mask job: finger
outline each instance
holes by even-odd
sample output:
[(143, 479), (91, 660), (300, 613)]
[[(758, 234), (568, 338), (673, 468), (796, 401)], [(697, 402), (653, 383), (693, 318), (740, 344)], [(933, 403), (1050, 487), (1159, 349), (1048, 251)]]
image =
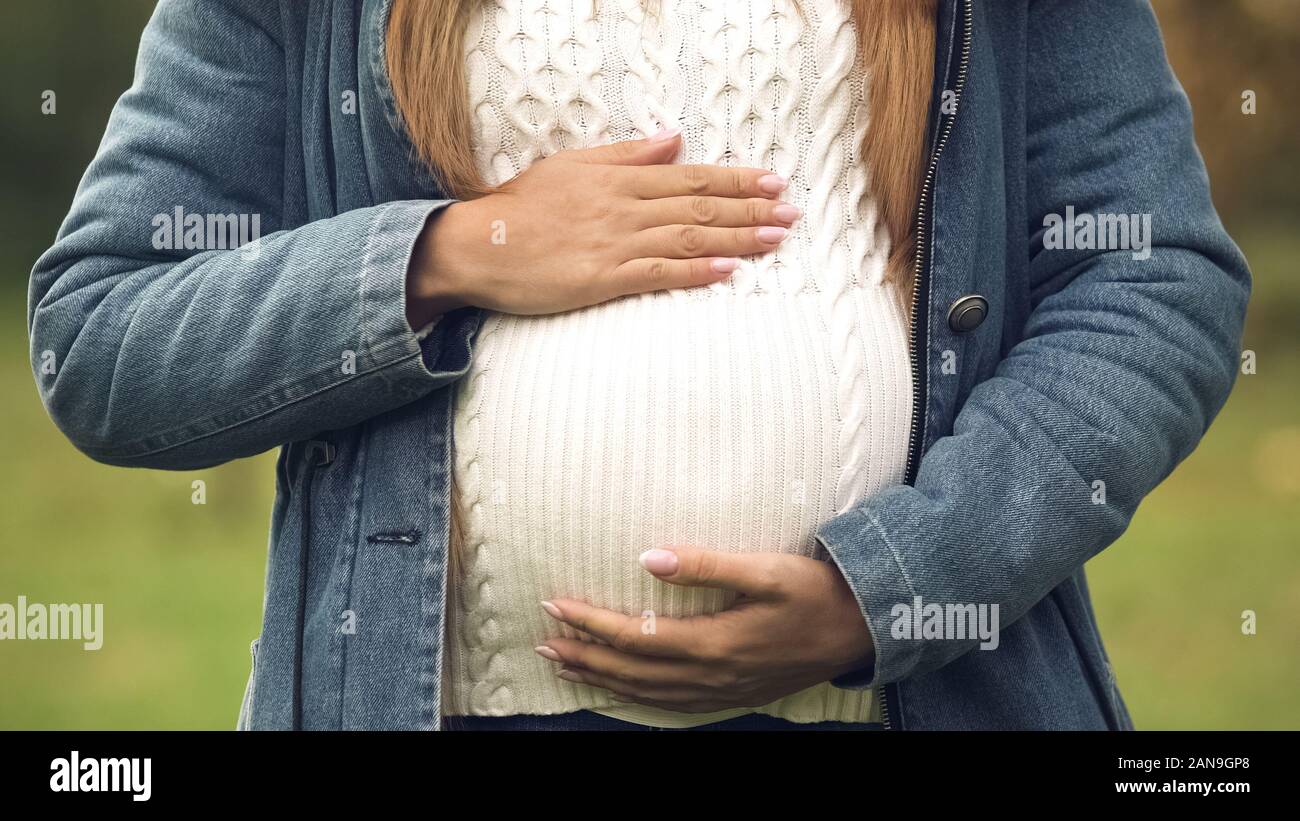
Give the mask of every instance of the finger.
[(680, 149), (680, 129), (662, 130), (653, 136), (641, 139), (622, 141), (585, 149), (573, 149), (560, 152), (556, 155), (578, 162), (596, 164), (637, 165), (654, 165), (670, 163)]
[(717, 588), (735, 591), (753, 597), (771, 597), (781, 593), (782, 563), (787, 557), (777, 553), (734, 553), (685, 547), (649, 549), (638, 558), (644, 568), (658, 579), (676, 585)]
[(722, 228), (686, 224), (682, 225), (663, 225), (639, 231), (632, 235), (625, 252), (629, 258), (655, 257), (676, 258), (711, 257), (733, 257), (765, 253), (774, 249), (788, 236), (788, 228), (773, 226)]
[(710, 662), (726, 656), (727, 652), (722, 642), (726, 638), (712, 616), (698, 616), (683, 618), (655, 617), (651, 620), (630, 616), (575, 600), (556, 599), (543, 604), (545, 610), (552, 618), (590, 635), (622, 653)]
[(636, 195), (647, 199), (686, 196), (713, 196), (735, 198), (775, 198), (789, 185), (785, 179), (765, 169), (703, 165), (661, 165), (638, 169), (631, 176), (631, 189)]
[(772, 226), (789, 227), (800, 217), (801, 211), (795, 206), (779, 200), (754, 197), (744, 199), (707, 196), (683, 196), (644, 200), (634, 212), (639, 229), (676, 224), (721, 227)]
[(616, 268), (607, 282), (611, 290), (607, 298), (677, 288), (689, 288), (702, 286), (723, 280), (738, 267), (739, 261), (733, 258), (704, 257), (691, 259), (642, 258), (626, 262)]
[[(579, 668), (597, 674), (636, 684), (679, 686), (700, 686), (710, 673), (701, 663), (685, 659), (672, 659), (627, 653), (606, 645), (554, 637), (535, 650), (543, 657), (567, 668)], [(551, 653), (545, 653), (542, 649), (549, 649)]]

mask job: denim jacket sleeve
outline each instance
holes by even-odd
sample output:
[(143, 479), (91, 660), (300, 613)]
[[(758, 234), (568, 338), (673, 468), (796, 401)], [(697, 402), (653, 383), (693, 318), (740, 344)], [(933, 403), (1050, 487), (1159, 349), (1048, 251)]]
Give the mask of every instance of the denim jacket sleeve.
[[(892, 608), (920, 596), (926, 604), (997, 604), (1003, 627), (1017, 619), (1122, 533), (1139, 503), (1194, 447), (1228, 395), (1234, 380), (1250, 278), (1245, 263), (1224, 231), (1210, 201), (1207, 178), (1193, 139), (1190, 108), (1165, 59), (1154, 17), (1145, 2), (1031, 2), (1025, 95), (1030, 313), (1023, 331), (991, 376), (975, 387), (954, 420), (952, 433), (937, 439), (922, 457), (914, 484), (889, 488), (830, 521), (817, 534), (854, 591), (876, 643), (874, 668), (843, 676), (834, 683), (851, 688), (888, 684), (940, 668), (973, 648), (979, 641), (929, 641), (891, 636)], [(1042, 219), (1071, 205), (1085, 211), (1154, 214), (1154, 241), (1150, 258), (1135, 262), (1130, 251), (1043, 250)], [(1104, 482), (1105, 504), (1094, 504), (1098, 481)]]
[[(277, 4), (162, 2), (143, 34), (134, 84), (115, 106), (105, 135), (52, 247), (37, 262), (31, 276), (28, 317), (32, 358), (42, 398), (51, 417), (78, 448), (97, 460), (120, 465), (189, 469), (247, 456), (323, 430), (347, 427), (420, 397), (462, 375), (469, 359), (469, 323), (440, 322), (422, 343), (405, 320), (405, 275), (413, 244), (423, 225), (447, 200), (402, 201), (362, 208), (301, 225), (286, 225), (286, 75)], [(243, 248), (174, 249), (154, 237), (162, 218), (182, 213), (238, 215), (261, 225), (261, 239)]]

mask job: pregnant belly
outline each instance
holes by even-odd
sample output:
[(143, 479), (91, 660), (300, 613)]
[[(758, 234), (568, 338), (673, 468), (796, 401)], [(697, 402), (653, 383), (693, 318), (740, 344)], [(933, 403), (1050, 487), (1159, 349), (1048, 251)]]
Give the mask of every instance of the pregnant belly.
[[(776, 551), (814, 555), (816, 528), (865, 492), (901, 480), (910, 400), (901, 313), (883, 290), (860, 289), (835, 306), (820, 294), (741, 294), (719, 291), (669, 292), (631, 297), (584, 310), (544, 317), (488, 316), (456, 406), (454, 464), (466, 529), (461, 564), (480, 607), (508, 612), (517, 604), (532, 616), (542, 598), (574, 597), (629, 613), (677, 616), (716, 610), (727, 603), (722, 592), (684, 589), (655, 581), (636, 564), (640, 552), (659, 545), (688, 544), (726, 551)], [(541, 617), (501, 623), (522, 641), (543, 638), (549, 627)]]
[[(771, 551), (815, 555), (817, 527), (866, 493), (902, 480), (911, 389), (902, 312), (891, 295), (875, 286), (851, 288), (834, 300), (824, 293), (737, 293), (723, 287), (642, 295), (547, 318), (489, 315), (479, 335), (470, 371), (457, 388), (453, 461), (464, 532), (450, 593), (445, 693), (448, 714), (500, 715), (608, 708), (614, 704), (605, 691), (560, 680), (532, 648), (563, 631), (542, 612), (541, 600), (572, 597), (650, 620), (718, 611), (733, 598), (723, 591), (668, 586), (643, 571), (636, 558), (651, 547), (679, 544), (736, 552)], [(857, 716), (868, 701), (842, 696), (827, 685), (796, 696), (776, 713), (816, 720)]]

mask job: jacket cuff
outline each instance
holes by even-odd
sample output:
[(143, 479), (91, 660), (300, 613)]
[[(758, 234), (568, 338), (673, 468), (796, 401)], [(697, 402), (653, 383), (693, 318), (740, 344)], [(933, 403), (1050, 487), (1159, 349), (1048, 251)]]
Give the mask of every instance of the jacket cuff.
[(472, 308), (459, 309), (441, 317), (418, 332), (411, 328), (406, 318), (406, 278), (416, 242), (429, 218), (455, 200), (415, 200), (391, 202), (378, 210), (368, 233), (360, 273), (363, 356), (368, 370), (376, 371), (396, 391), (416, 398), (465, 374), (469, 366), (472, 342), (481, 320), (481, 310)]
[(417, 340), (423, 343), (430, 335), (443, 317), (439, 316), (416, 331), (415, 332)]
[(874, 647), (874, 662), (871, 667), (841, 675), (830, 682), (835, 686), (846, 689), (869, 689), (904, 679), (914, 670), (921, 658), (922, 641), (918, 639), (898, 639), (893, 636), (892, 626), (897, 617), (893, 609), (900, 604), (911, 606), (917, 594), (902, 564), (901, 556), (873, 515), (862, 506), (833, 518), (817, 531), (817, 539), (835, 562), (854, 595), (871, 634)]

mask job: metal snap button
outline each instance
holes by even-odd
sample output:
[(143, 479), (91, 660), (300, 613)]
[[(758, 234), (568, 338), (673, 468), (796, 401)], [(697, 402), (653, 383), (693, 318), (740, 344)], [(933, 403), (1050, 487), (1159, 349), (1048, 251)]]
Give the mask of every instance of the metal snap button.
[(989, 306), (988, 301), (982, 296), (973, 294), (961, 297), (952, 303), (948, 313), (948, 323), (951, 330), (957, 333), (966, 333), (974, 330), (983, 322), (987, 315)]

